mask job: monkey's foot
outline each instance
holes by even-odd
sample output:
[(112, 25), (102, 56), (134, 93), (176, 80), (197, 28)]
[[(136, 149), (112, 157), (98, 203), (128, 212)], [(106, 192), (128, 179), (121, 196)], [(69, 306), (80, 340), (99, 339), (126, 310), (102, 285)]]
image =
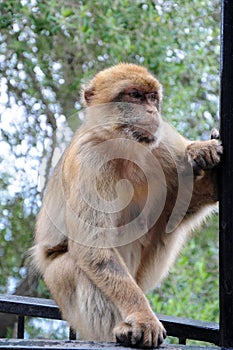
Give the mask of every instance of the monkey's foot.
[(194, 170), (202, 169), (203, 170), (207, 170), (211, 169), (220, 163), (220, 159), (223, 152), (223, 148), (220, 141), (216, 139), (212, 139), (208, 141), (203, 141), (191, 143), (187, 148), (187, 150), (186, 150), (189, 162), (192, 166)]
[(126, 318), (124, 322), (119, 323), (114, 329), (114, 334), (116, 338), (116, 341), (120, 343), (124, 346), (129, 346), (137, 348), (154, 348), (162, 344), (166, 336), (166, 331), (163, 326), (161, 322), (152, 314), (151, 316), (144, 315), (143, 313), (133, 313)]

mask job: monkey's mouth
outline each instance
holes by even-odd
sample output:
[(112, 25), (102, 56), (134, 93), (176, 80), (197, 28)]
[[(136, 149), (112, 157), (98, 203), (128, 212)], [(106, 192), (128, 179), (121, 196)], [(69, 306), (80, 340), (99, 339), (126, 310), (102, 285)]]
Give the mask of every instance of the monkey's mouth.
[(148, 131), (144, 129), (138, 128), (131, 128), (131, 134), (133, 138), (134, 139), (138, 142), (144, 142), (149, 144), (155, 141), (155, 137), (154, 134), (153, 134)]
[(156, 138), (157, 128), (153, 127), (150, 123), (150, 125), (146, 125), (145, 124), (141, 125), (129, 125), (123, 129), (125, 129), (125, 131), (130, 138), (132, 138), (138, 142), (143, 143), (143, 142), (148, 144), (152, 143), (156, 141)]

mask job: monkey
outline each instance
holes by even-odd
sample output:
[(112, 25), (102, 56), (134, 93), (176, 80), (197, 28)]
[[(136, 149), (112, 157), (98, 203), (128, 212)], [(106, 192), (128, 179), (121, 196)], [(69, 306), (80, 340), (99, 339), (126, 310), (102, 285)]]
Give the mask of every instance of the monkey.
[(163, 93), (161, 84), (146, 68), (130, 63), (121, 63), (98, 72), (81, 90), (83, 105), (86, 109), (86, 119), (83, 124), (76, 132), (57, 165), (49, 181), (36, 222), (33, 258), (34, 264), (40, 273), (62, 313), (63, 318), (68, 321), (71, 327), (79, 332), (82, 339), (97, 341), (116, 341), (124, 346), (147, 348), (159, 347), (166, 337), (166, 330), (152, 310), (146, 297), (146, 293), (157, 286), (168, 274), (184, 244), (192, 232), (215, 210), (218, 199), (217, 180), (217, 170), (223, 150), (219, 138), (218, 131), (214, 131), (210, 140), (204, 141), (190, 141), (180, 134), (162, 118), (161, 106)]

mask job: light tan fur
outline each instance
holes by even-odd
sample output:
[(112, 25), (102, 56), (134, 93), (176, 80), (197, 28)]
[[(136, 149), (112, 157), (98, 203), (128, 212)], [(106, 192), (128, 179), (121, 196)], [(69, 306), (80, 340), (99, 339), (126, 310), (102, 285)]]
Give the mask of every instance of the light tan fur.
[[(50, 179), (40, 212), (37, 219), (34, 252), (34, 261), (62, 312), (63, 317), (69, 322), (73, 329), (79, 330), (83, 339), (102, 341), (111, 341), (115, 339), (125, 345), (149, 348), (158, 346), (164, 340), (166, 333), (163, 326), (152, 311), (144, 294), (161, 282), (166, 275), (190, 233), (216, 208), (217, 192), (214, 167), (219, 163), (222, 150), (219, 140), (191, 142), (183, 137), (160, 118), (162, 86), (145, 68), (131, 64), (120, 64), (97, 74), (83, 90), (84, 104), (87, 108), (87, 121), (76, 133)], [(90, 205), (94, 199), (97, 204), (101, 202), (95, 191), (111, 206), (111, 202), (118, 199), (120, 204), (127, 202), (128, 195), (132, 193), (131, 202), (118, 212), (101, 210)], [(127, 229), (127, 225), (142, 211), (142, 217)], [(128, 180), (133, 186), (133, 193), (128, 183), (121, 182), (122, 179)], [(97, 168), (102, 161), (103, 167)], [(149, 195), (149, 206), (146, 206)], [(147, 130), (142, 130), (145, 124)]]

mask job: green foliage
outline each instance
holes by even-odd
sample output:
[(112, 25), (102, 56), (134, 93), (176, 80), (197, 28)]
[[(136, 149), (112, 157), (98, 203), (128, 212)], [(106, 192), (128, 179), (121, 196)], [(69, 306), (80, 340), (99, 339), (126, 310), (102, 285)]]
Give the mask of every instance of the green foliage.
[[(1, 244), (0, 251), (0, 293), (6, 293), (12, 279), (19, 280), (24, 277), (26, 272), (24, 265), (26, 257), (26, 252), (28, 248), (32, 243), (32, 235), (34, 224), (34, 215), (25, 213), (24, 208), (24, 199), (18, 195), (17, 196), (3, 200), (0, 204), (0, 240)], [(2, 188), (6, 187), (2, 179), (0, 182)]]
[(53, 320), (37, 318), (31, 319), (33, 318), (26, 318), (25, 326), (26, 334), (28, 337), (29, 335), (31, 339), (32, 338), (51, 339), (62, 339), (60, 340), (68, 339), (69, 335), (69, 327), (67, 322), (58, 320)]
[(218, 219), (216, 214), (211, 222), (210, 220), (204, 228), (193, 237), (185, 247), (175, 266), (172, 270), (169, 276), (162, 284), (159, 288), (149, 294), (148, 297), (155, 312), (170, 315), (197, 319), (212, 322), (219, 322), (218, 283), (218, 239), (217, 235), (218, 227)]
[[(195, 0), (191, 3), (183, 0), (177, 4), (172, 1), (151, 2), (119, 0), (113, 2), (105, 1), (74, 1), (70, 0), (66, 7), (61, 0), (44, 2), (39, 0), (34, 6), (29, 2), (17, 2), (5, 1), (1, 4), (3, 15), (1, 20), (2, 42), (7, 42), (7, 55), (9, 60), (3, 64), (3, 76), (14, 76), (12, 67), (19, 74), (18, 62), (22, 65), (22, 69), (27, 71), (28, 78), (20, 88), (21, 92), (17, 97), (24, 105), (26, 96), (32, 96), (39, 102), (44, 102), (40, 91), (43, 86), (52, 90), (56, 97), (55, 102), (60, 105), (61, 111), (67, 116), (71, 116), (76, 111), (75, 104), (79, 102), (78, 91), (82, 81), (107, 66), (123, 61), (142, 63), (160, 78), (165, 88), (164, 115), (174, 123), (181, 130), (192, 137), (210, 130), (215, 123), (216, 117), (218, 88), (219, 38), (219, 1), (205, 1)], [(8, 83), (8, 91), (15, 95), (17, 91), (14, 84)], [(32, 73), (39, 67), (44, 76), (39, 78)], [(41, 112), (45, 110), (46, 105), (41, 103)], [(60, 64), (57, 68), (54, 72), (55, 63)], [(12, 69), (6, 75), (7, 67)]]

